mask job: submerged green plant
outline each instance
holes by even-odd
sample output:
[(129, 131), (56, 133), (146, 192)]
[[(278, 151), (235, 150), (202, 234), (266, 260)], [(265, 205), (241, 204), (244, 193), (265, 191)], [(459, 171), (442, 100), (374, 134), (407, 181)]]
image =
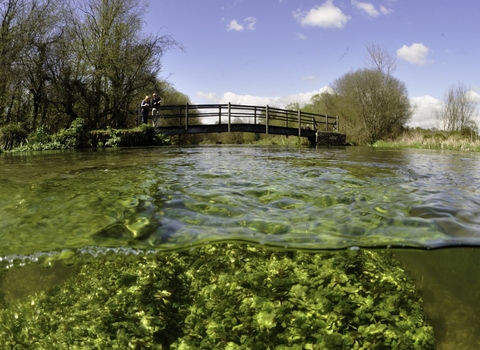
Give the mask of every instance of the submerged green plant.
[[(402, 268), (387, 252), (339, 252), (315, 254), (265, 251), (250, 247), (228, 250), (212, 246), (203, 250), (201, 259), (195, 261), (188, 273), (195, 277), (191, 287), (196, 297), (185, 320), (185, 336), (172, 346), (173, 349), (225, 348), (246, 349), (276, 349), (280, 345), (290, 349), (374, 349), (378, 348), (419, 349), (434, 349), (433, 330), (425, 321), (415, 287)], [(213, 260), (217, 263), (212, 266), (201, 262)]]
[(187, 252), (138, 256), (112, 255), (100, 256), (83, 265), (79, 272), (61, 286), (29, 297), (0, 311), (0, 348), (43, 349), (63, 348), (76, 349), (341, 349), (434, 349), (434, 336), (432, 328), (426, 323), (414, 285), (401, 266), (388, 252), (348, 251), (313, 254), (296, 252), (265, 250), (250, 246), (228, 244), (204, 246)]

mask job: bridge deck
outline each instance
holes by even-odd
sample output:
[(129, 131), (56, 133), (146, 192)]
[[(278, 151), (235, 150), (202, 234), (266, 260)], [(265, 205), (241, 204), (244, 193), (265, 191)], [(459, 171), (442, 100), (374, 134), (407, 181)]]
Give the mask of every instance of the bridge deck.
[(311, 144), (326, 144), (333, 145), (345, 144), (345, 135), (338, 132), (339, 128), (339, 118), (330, 116), (283, 109), (273, 108), (268, 106), (256, 106), (236, 105), (230, 104), (186, 105), (160, 106), (159, 111), (160, 117), (153, 118), (156, 132), (168, 135), (179, 135), (209, 133), (238, 132), (246, 132), (281, 135), (290, 135), (308, 138)]

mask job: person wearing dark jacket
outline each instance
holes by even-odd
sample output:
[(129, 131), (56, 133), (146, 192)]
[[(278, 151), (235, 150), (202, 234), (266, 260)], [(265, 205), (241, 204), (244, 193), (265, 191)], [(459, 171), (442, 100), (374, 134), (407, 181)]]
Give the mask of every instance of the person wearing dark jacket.
[(156, 126), (157, 118), (159, 115), (160, 114), (159, 111), (158, 107), (160, 107), (161, 99), (156, 93), (153, 93), (152, 98), (152, 106), (151, 104), (152, 110), (152, 115), (153, 119), (152, 124), (154, 127)]

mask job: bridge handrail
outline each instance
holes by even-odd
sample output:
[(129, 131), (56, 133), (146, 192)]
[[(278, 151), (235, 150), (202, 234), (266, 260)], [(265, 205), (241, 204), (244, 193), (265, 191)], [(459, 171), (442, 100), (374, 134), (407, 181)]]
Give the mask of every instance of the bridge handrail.
[(244, 105), (227, 103), (225, 104), (196, 104), (174, 105), (162, 105), (157, 108), (163, 118), (168, 120), (175, 125), (186, 128), (190, 125), (206, 125), (200, 121), (203, 118), (215, 118), (215, 124), (238, 124), (238, 119), (251, 120), (246, 118), (253, 118), (253, 124), (266, 125), (267, 133), (269, 126), (278, 126), (278, 122), (284, 123), (284, 127), (298, 128), (300, 136), (300, 130), (306, 128), (310, 128), (316, 131), (321, 129), (327, 131), (332, 130), (339, 133), (339, 120), (338, 116), (331, 116), (296, 110), (285, 109), (268, 106)]

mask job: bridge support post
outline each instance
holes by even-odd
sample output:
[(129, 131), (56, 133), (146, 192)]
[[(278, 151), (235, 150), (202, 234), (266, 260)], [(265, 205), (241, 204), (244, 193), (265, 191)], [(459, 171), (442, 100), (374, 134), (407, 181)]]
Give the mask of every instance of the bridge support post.
[(185, 112), (185, 130), (187, 134), (188, 132), (188, 121), (189, 109), (189, 105), (187, 102)]
[(266, 105), (266, 135), (270, 134), (269, 133), (269, 107), (270, 106)]
[(325, 131), (328, 132), (328, 118), (329, 118), (327, 114), (325, 117)]
[(301, 137), (301, 111), (299, 108), (297, 112), (298, 118), (298, 136)]
[(231, 130), (231, 104), (232, 103), (228, 102), (228, 132), (232, 131)]

